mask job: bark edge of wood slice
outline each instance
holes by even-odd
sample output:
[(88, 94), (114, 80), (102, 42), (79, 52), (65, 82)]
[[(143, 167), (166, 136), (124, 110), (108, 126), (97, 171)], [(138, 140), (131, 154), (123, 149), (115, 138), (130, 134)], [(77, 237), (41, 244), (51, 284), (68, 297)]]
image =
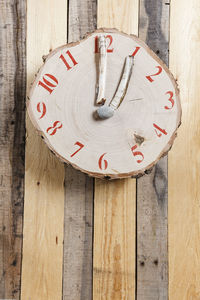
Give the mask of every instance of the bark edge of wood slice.
[[(115, 29), (101, 28), (93, 32), (86, 34), (84, 38), (80, 41), (72, 43), (67, 44), (57, 48), (49, 53), (49, 54), (43, 57), (44, 64), (39, 70), (36, 75), (35, 79), (32, 84), (29, 92), (27, 98), (27, 109), (31, 120), (34, 126), (43, 139), (49, 148), (59, 159), (65, 163), (70, 164), (75, 168), (91, 176), (104, 179), (113, 179), (133, 177), (139, 177), (145, 174), (150, 173), (153, 167), (160, 159), (166, 155), (171, 148), (176, 137), (178, 128), (181, 124), (181, 107), (179, 91), (177, 83), (172, 74), (168, 68), (146, 44), (134, 35), (124, 33)], [(126, 37), (130, 38), (149, 54), (158, 64), (164, 70), (171, 82), (173, 86), (175, 92), (174, 96), (176, 97), (176, 123), (175, 127), (170, 135), (170, 138), (158, 155), (153, 161), (146, 166), (140, 169), (127, 172), (119, 172), (114, 174), (110, 172), (102, 171), (92, 171), (82, 167), (78, 164), (68, 159), (61, 154), (60, 154), (58, 150), (54, 148), (47, 135), (39, 124), (38, 120), (39, 120), (30, 104), (33, 93), (37, 86), (45, 65), (52, 57), (61, 51), (67, 49), (71, 49), (75, 46), (80, 45), (91, 37), (97, 34), (117, 34)], [(93, 106), (96, 110), (98, 107)], [(167, 97), (165, 101), (169, 100)], [(50, 123), (53, 124), (53, 121)], [(41, 107), (39, 110), (41, 111)], [(76, 148), (74, 151), (78, 149)]]

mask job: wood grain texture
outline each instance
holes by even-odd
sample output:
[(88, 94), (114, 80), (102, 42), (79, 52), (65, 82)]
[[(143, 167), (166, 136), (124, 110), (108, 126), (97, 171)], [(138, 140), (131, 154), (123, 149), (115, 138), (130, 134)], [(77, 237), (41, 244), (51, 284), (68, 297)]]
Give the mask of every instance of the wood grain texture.
[(177, 78), (180, 90), (182, 105), (182, 124), (179, 130), (177, 139), (172, 150), (169, 155), (169, 300), (186, 300), (190, 299), (195, 300), (200, 299), (200, 241), (200, 208), (199, 204), (200, 198), (199, 172), (200, 164), (200, 126), (199, 122), (200, 108), (199, 96), (200, 92), (200, 54), (199, 50), (200, 38), (199, 34), (200, 30), (200, 2), (196, 0), (187, 1), (171, 0), (170, 33), (170, 68)]
[[(96, 180), (95, 186), (94, 219), (94, 238), (93, 271), (93, 299), (97, 300), (100, 299), (135, 299), (135, 206), (136, 202), (135, 197), (135, 189), (136, 187), (134, 179), (121, 179), (113, 182), (107, 181)], [(138, 34), (138, 1), (126, 1), (126, 3), (112, 0), (107, 1), (103, 0), (99, 0), (98, 3), (97, 15), (98, 27), (114, 27), (127, 33)]]
[(133, 34), (137, 35), (138, 33), (138, 21), (139, 13), (138, 15), (139, 4), (138, 0), (127, 0), (123, 2), (119, 0), (116, 1), (112, 0), (100, 0), (98, 1), (97, 12), (97, 24), (98, 28), (103, 27), (111, 28), (115, 28), (128, 34)]
[(21, 265), (22, 237), (23, 209), (24, 183), (25, 122), (25, 113), (26, 69), (25, 54), (26, 18), (25, 20), (26, 5), (25, 1), (7, 1), (1, 0), (0, 3), (0, 144), (1, 142), (0, 157), (1, 172), (0, 179), (0, 298), (5, 299), (19, 299), (20, 293)]
[[(63, 300), (77, 300), (92, 299), (92, 263), (93, 231), (93, 190), (94, 180), (81, 172), (74, 169), (70, 166), (66, 166), (65, 171), (65, 199), (64, 222), (64, 251), (63, 274)], [(86, 33), (96, 29), (96, 0), (91, 0), (81, 1), (75, 0), (73, 1), (69, 1), (68, 10), (68, 42), (74, 42), (80, 40)]]
[[(62, 265), (63, 251), (64, 187), (64, 166), (50, 152), (42, 140), (36, 133), (28, 118), (27, 123), (26, 156), (25, 197), (24, 218), (23, 262), (22, 269), (22, 291), (21, 300), (42, 300), (46, 299), (50, 300), (61, 299), (62, 295)], [(54, 48), (66, 43), (67, 0), (58, 1), (52, 0), (39, 1), (27, 0), (27, 72), (28, 90), (38, 69), (42, 64), (42, 56), (46, 54)]]
[[(135, 36), (131, 36), (113, 29), (98, 29), (77, 43), (71, 43), (55, 50), (47, 57), (34, 82), (31, 89), (27, 106), (29, 116), (46, 143), (53, 152), (64, 161), (79, 170), (93, 176), (103, 178), (124, 178), (143, 174), (155, 164), (170, 149), (176, 135), (177, 128), (180, 123), (180, 107), (176, 83), (166, 67), (150, 49), (140, 40)], [(97, 75), (97, 68), (94, 58), (99, 56), (94, 53), (96, 37), (100, 39), (104, 34), (113, 38), (112, 46), (114, 50), (109, 56), (109, 62), (113, 67), (107, 69), (107, 80), (105, 98), (106, 104), (97, 109), (94, 105), (95, 88)], [(108, 104), (114, 93), (124, 65), (124, 59), (127, 55), (133, 53), (133, 49), (139, 50), (139, 54), (136, 54), (136, 63), (125, 97), (119, 109), (116, 110), (112, 118), (100, 121), (97, 117), (91, 117), (100, 109), (109, 109)], [(159, 84), (159, 90), (152, 84), (146, 84), (145, 74), (152, 74), (157, 63), (162, 73), (156, 80)], [(43, 82), (48, 78), (45, 74), (53, 74), (58, 80), (58, 86), (53, 90), (47, 91)], [(173, 94), (175, 104), (172, 111), (165, 109), (164, 103), (171, 105), (165, 92)], [(64, 55), (71, 66), (69, 71), (66, 66), (60, 59)], [(130, 100), (138, 97), (143, 97), (137, 103)], [(74, 64), (66, 53), (73, 54)], [(157, 124), (166, 130), (162, 136), (163, 130)], [(137, 87), (143, 87), (141, 92)], [(45, 109), (42, 113), (42, 103)], [(127, 58), (134, 60), (131, 56)], [(57, 60), (58, 65), (54, 66)], [(155, 98), (156, 92), (158, 96)], [(41, 98), (43, 102), (39, 102)]]
[(70, 166), (66, 166), (65, 185), (65, 213), (64, 236), (64, 250), (63, 273), (63, 299), (65, 300), (92, 299), (92, 247), (93, 225), (93, 179), (89, 177), (81, 172), (76, 170)]
[(93, 279), (93, 299), (114, 299), (118, 300), (125, 299), (135, 299), (135, 179), (122, 179), (108, 182), (106, 181), (96, 180), (95, 189), (94, 220), (94, 246)]
[[(167, 199), (168, 195), (167, 190), (167, 156), (158, 162), (151, 173), (142, 177), (137, 180), (137, 299), (141, 300), (168, 299), (168, 263), (167, 240)], [(168, 1), (155, 0), (157, 1), (141, 0), (140, 5), (139, 37), (145, 41), (148, 45), (166, 64), (168, 63), (169, 21), (169, 5)]]

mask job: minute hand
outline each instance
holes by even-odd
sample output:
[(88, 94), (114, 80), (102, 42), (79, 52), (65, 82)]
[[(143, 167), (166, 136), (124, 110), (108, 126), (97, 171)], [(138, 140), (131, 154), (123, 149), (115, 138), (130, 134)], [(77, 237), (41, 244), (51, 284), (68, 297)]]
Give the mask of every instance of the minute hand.
[(133, 56), (127, 56), (125, 60), (125, 64), (122, 76), (116, 92), (115, 95), (112, 100), (108, 106), (104, 105), (98, 108), (97, 111), (97, 115), (98, 115), (100, 119), (105, 119), (109, 118), (113, 116), (115, 111), (119, 106), (123, 100), (124, 97), (126, 93), (129, 81), (131, 76), (133, 64), (133, 60), (134, 60)]
[(133, 56), (127, 56), (125, 60), (125, 65), (122, 77), (117, 90), (114, 97), (110, 103), (109, 106), (115, 110), (118, 108), (121, 103), (122, 102), (127, 90), (129, 81), (132, 73), (133, 62), (134, 60)]

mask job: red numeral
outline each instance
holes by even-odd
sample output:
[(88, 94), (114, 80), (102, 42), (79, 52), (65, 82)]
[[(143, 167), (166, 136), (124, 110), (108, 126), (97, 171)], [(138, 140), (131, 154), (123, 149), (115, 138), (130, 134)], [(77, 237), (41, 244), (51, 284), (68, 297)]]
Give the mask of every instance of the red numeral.
[[(74, 66), (78, 64), (74, 58), (69, 50), (65, 53), (69, 56), (69, 57), (71, 61), (73, 63), (73, 67)], [(60, 58), (64, 63), (67, 68), (67, 70), (70, 70), (72, 68), (68, 63), (67, 61), (63, 55), (61, 55)]]
[(168, 92), (165, 93), (170, 95), (168, 96), (170, 96), (168, 100), (170, 101), (172, 105), (170, 106), (172, 107), (164, 106), (164, 108), (168, 110), (173, 108), (175, 102), (173, 98), (173, 94), (174, 95), (172, 91), (168, 91)]
[(137, 53), (139, 51), (140, 47), (136, 47), (135, 51), (133, 52), (131, 56), (133, 56), (134, 57)]
[(47, 130), (47, 134), (48, 133), (51, 135), (56, 135), (54, 134), (58, 131), (56, 130), (62, 128), (63, 125), (62, 124), (60, 121), (55, 121), (53, 124), (53, 126), (48, 128)]
[[(103, 159), (106, 153), (105, 153), (101, 155), (98, 162), (99, 168), (102, 170), (106, 170), (108, 166), (108, 164), (107, 160)], [(102, 168), (102, 160), (104, 162), (104, 166)]]
[(39, 81), (38, 85), (41, 86), (47, 90), (50, 94), (52, 93), (54, 89), (51, 88), (55, 88), (58, 84), (58, 81), (55, 76), (54, 76), (50, 74), (45, 74), (43, 77), (43, 82), (41, 81)]
[(44, 102), (39, 102), (37, 105), (37, 110), (40, 114), (41, 112), (41, 115), (39, 119), (41, 119), (45, 116), (46, 112), (46, 106)]
[(99, 49), (98, 40), (98, 36), (96, 36), (95, 39), (95, 53), (99, 53)]
[(134, 151), (137, 149), (137, 145), (134, 145), (131, 149), (132, 152), (135, 158), (135, 156), (140, 156), (141, 158), (137, 160), (137, 163), (141, 163), (144, 159), (144, 157), (143, 153), (139, 151)]
[(73, 144), (79, 146), (79, 149), (72, 154), (71, 157), (72, 157), (78, 153), (84, 146), (84, 145), (79, 142), (75, 142), (77, 143)]
[[(153, 122), (153, 126), (156, 128), (155, 131), (158, 137), (161, 137), (163, 135), (161, 134), (167, 135), (167, 131), (166, 133), (165, 129), (160, 128), (159, 126), (154, 123)], [(158, 130), (162, 133), (157, 133), (159, 132), (156, 130)]]
[[(112, 48), (110, 48), (113, 41), (113, 37), (111, 35), (107, 35), (106, 38), (107, 39), (109, 39), (109, 44), (107, 48), (107, 53), (112, 53), (114, 49)], [(96, 36), (95, 39), (95, 53), (99, 53), (98, 37), (99, 36)]]
[(146, 77), (151, 83), (155, 80), (151, 78), (154, 76), (158, 76), (157, 75), (161, 74), (162, 70), (162, 67), (158, 66), (155, 67), (158, 69), (158, 72), (152, 75), (146, 76)]
[(110, 40), (110, 42), (108, 46), (107, 51), (108, 53), (112, 53), (113, 52), (113, 48), (110, 48), (111, 45), (113, 41), (113, 37), (111, 35), (107, 35), (106, 38)]

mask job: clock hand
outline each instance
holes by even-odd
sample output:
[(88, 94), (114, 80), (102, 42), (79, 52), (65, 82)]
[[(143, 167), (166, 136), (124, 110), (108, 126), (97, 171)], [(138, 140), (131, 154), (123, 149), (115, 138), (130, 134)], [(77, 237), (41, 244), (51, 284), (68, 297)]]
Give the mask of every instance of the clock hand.
[(97, 113), (100, 118), (103, 119), (109, 118), (113, 116), (114, 114), (114, 112), (119, 106), (123, 100), (125, 96), (130, 78), (132, 73), (133, 62), (134, 58), (133, 56), (127, 56), (125, 60), (125, 64), (122, 76), (117, 90), (114, 97), (110, 103), (109, 106), (103, 106), (97, 109)]
[(143, 100), (143, 98), (135, 98), (137, 99), (128, 100), (131, 101), (136, 101)]
[(105, 89), (106, 77), (107, 59), (107, 52), (106, 41), (106, 37), (102, 35), (98, 38), (99, 44), (100, 55), (99, 64), (99, 80), (97, 88), (98, 90), (98, 94), (96, 103), (99, 105), (100, 105), (104, 104), (106, 100), (105, 97)]

